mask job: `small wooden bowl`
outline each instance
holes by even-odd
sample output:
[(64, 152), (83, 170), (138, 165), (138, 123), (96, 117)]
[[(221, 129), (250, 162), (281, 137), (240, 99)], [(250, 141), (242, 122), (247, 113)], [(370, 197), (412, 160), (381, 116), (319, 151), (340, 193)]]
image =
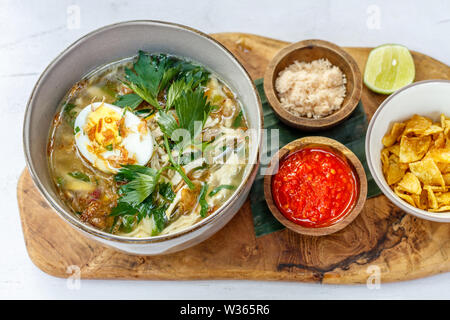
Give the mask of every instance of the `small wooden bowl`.
[[(356, 218), (363, 208), (367, 195), (367, 181), (365, 172), (361, 163), (354, 153), (342, 144), (332, 139), (324, 137), (315, 136), (313, 137), (306, 137), (295, 140), (286, 145), (277, 152), (272, 159), (270, 165), (267, 169), (264, 179), (264, 193), (267, 204), (274, 217), (282, 224), (294, 232), (306, 235), (317, 236), (327, 235), (338, 231), (344, 228), (348, 225)], [(277, 172), (279, 163), (289, 155), (306, 147), (320, 147), (329, 149), (346, 160), (354, 172), (359, 187), (356, 201), (352, 210), (339, 220), (330, 226), (316, 228), (310, 227), (303, 227), (289, 220), (280, 212), (273, 199), (272, 192), (272, 176)]]
[[(362, 80), (361, 73), (356, 62), (351, 56), (338, 46), (332, 43), (321, 40), (307, 40), (295, 43), (286, 47), (279, 51), (269, 64), (265, 72), (264, 79), (264, 90), (268, 100), (275, 113), (285, 123), (293, 127), (307, 131), (313, 131), (324, 130), (343, 122), (354, 110), (357, 106), (362, 94)], [(325, 117), (317, 119), (296, 116), (282, 108), (275, 87), (275, 81), (281, 71), (296, 61), (303, 62), (309, 62), (326, 57), (332, 65), (338, 66), (345, 75), (347, 80), (346, 87), (346, 95), (342, 104), (341, 109)]]

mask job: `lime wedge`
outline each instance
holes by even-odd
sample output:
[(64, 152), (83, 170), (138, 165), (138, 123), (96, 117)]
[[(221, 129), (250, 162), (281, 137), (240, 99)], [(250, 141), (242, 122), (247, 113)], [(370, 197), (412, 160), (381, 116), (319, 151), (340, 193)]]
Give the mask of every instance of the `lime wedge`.
[(411, 54), (407, 48), (401, 45), (395, 44), (386, 44), (373, 49), (369, 54), (364, 73), (364, 83), (368, 88), (377, 93), (386, 94), (390, 94), (399, 89), (413, 82), (415, 75), (415, 68), (413, 59)]

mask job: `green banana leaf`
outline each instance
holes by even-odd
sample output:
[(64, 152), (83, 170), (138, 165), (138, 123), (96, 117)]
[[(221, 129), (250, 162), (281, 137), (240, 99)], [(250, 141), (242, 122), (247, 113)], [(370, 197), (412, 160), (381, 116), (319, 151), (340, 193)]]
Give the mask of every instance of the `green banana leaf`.
[[(256, 79), (255, 83), (261, 99), (264, 117), (264, 128), (268, 130), (270, 136), (270, 129), (279, 129), (279, 146), (269, 147), (263, 148), (262, 152), (263, 160), (257, 176), (250, 192), (251, 207), (255, 232), (256, 237), (265, 235), (285, 228), (273, 216), (267, 206), (264, 196), (264, 190), (263, 183), (264, 177), (261, 173), (277, 150), (288, 143), (294, 140), (305, 136), (318, 135), (332, 138), (342, 143), (352, 150), (359, 159), (363, 165), (366, 173), (368, 184), (368, 198), (374, 197), (382, 193), (376, 184), (368, 168), (365, 153), (365, 141), (368, 122), (361, 101), (349, 118), (342, 123), (328, 130), (317, 133), (305, 132), (298, 129), (292, 128), (282, 123), (274, 113), (268, 102), (263, 89), (263, 79)], [(264, 137), (263, 146), (270, 140)]]

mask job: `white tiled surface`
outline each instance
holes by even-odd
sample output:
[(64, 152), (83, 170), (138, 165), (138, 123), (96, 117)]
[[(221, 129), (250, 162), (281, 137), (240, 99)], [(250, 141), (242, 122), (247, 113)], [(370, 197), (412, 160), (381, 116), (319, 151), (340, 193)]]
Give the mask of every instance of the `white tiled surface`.
[[(387, 299), (410, 298), (450, 298), (450, 273), (413, 281), (390, 284), (382, 284), (380, 290), (370, 290), (363, 286), (334, 286), (296, 283), (241, 281), (81, 281), (81, 287), (77, 290), (69, 289), (66, 281), (48, 276), (35, 267), (27, 256), (19, 220), (15, 190), (18, 177), (25, 165), (22, 149), (22, 119), (27, 99), (37, 78), (49, 62), (62, 50), (82, 35), (104, 25), (125, 20), (144, 19), (166, 20), (188, 25), (209, 33), (233, 31), (248, 32), (291, 41), (313, 38), (325, 39), (344, 46), (373, 46), (390, 42), (406, 44), (411, 49), (418, 50), (450, 65), (450, 2), (445, 0), (411, 1), (307, 1), (270, 0), (248, 1), (239, 0), (227, 1), (212, 0), (112, 1), (72, 0), (36, 1), (0, 0), (0, 132), (3, 154), (0, 160), (0, 201), (2, 206), (0, 241), (0, 298), (71, 298), (78, 299), (101, 298), (106, 299), (129, 298), (181, 299), (185, 298), (262, 299), (309, 299), (382, 298)], [(78, 29), (73, 12), (80, 9), (80, 23)]]

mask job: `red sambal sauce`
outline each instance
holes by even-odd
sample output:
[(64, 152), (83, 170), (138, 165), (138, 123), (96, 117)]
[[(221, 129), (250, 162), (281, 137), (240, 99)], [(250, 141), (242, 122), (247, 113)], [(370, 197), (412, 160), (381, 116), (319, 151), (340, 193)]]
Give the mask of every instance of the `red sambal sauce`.
[(283, 215), (294, 223), (306, 227), (325, 227), (334, 224), (346, 215), (355, 205), (357, 194), (357, 181), (353, 170), (342, 157), (325, 148), (315, 147), (299, 149), (281, 161), (278, 171), (272, 179), (272, 194), (276, 205)]

